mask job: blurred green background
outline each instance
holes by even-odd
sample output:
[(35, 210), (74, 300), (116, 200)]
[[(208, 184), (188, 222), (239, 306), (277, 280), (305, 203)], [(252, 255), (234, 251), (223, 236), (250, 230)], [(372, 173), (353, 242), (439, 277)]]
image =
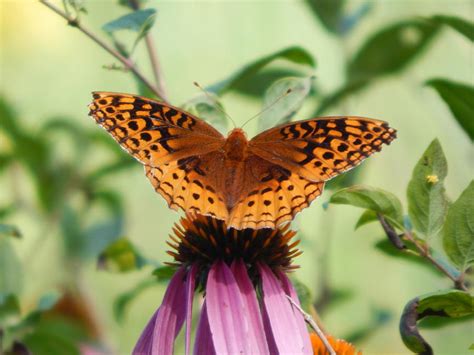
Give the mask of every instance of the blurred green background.
[[(317, 92), (330, 93), (343, 85), (346, 79), (344, 69), (353, 54), (372, 33), (396, 21), (440, 14), (457, 16), (473, 21), (474, 3), (469, 0), (346, 1), (345, 12), (353, 14), (365, 6), (369, 10), (346, 35), (339, 35), (329, 32), (304, 1), (149, 1), (144, 6), (157, 9), (157, 19), (152, 31), (170, 100), (179, 106), (200, 92), (191, 84), (196, 81), (205, 87), (226, 77), (246, 63), (289, 46), (302, 46), (316, 58), (316, 97), (307, 100), (294, 119), (310, 118), (319, 104)], [(116, 62), (110, 55), (36, 0), (0, 0), (1, 45), (0, 50), (1, 96), (13, 109), (22, 128), (34, 135), (48, 135), (48, 144), (55, 151), (52, 164), (65, 160), (64, 169), (90, 171), (119, 159), (127, 160), (125, 152), (110, 150), (97, 140), (91, 140), (77, 152), (70, 135), (40, 129), (49, 119), (59, 119), (109, 139), (87, 114), (92, 90), (137, 93), (136, 83), (130, 74), (102, 68)], [(332, 192), (328, 191), (297, 217), (293, 224), (302, 240), (303, 255), (295, 261), (302, 266), (295, 275), (318, 297), (325, 282), (333, 289), (347, 295), (344, 300), (325, 309), (321, 316), (328, 331), (338, 337), (346, 337), (375, 323), (374, 317), (390, 314), (389, 320), (356, 341), (356, 346), (367, 354), (399, 354), (408, 352), (398, 335), (398, 319), (405, 303), (415, 296), (450, 286), (449, 282), (424, 268), (417, 268), (384, 255), (373, 246), (384, 234), (379, 225), (372, 224), (355, 231), (354, 226), (362, 210), (350, 207), (330, 205), (326, 211), (322, 208)], [(422, 85), (427, 80), (438, 76), (473, 85), (474, 78), (474, 51), (471, 43), (451, 29), (443, 28), (416, 59), (400, 72), (379, 78), (369, 86), (328, 109), (324, 114), (352, 114), (385, 120), (398, 130), (398, 139), (364, 163), (357, 181), (391, 191), (405, 201), (405, 189), (415, 164), (429, 143), (438, 136), (450, 165), (445, 189), (454, 201), (471, 179), (474, 172), (474, 150), (470, 140), (453, 118), (448, 108), (433, 89)], [(116, 353), (129, 354), (143, 328), (161, 301), (166, 284), (146, 288), (129, 306), (122, 322), (114, 320), (113, 305), (118, 296), (146, 278), (154, 268), (148, 266), (125, 274), (98, 270), (94, 257), (73, 266), (63, 246), (64, 232), (59, 218), (46, 219), (35, 196), (31, 174), (18, 163), (0, 173), (0, 207), (14, 202), (20, 206), (1, 222), (16, 225), (24, 237), (12, 243), (21, 263), (21, 308), (28, 311), (41, 295), (64, 285), (73, 284), (86, 298), (103, 340)], [(123, 201), (123, 226), (120, 230), (144, 256), (162, 262), (169, 261), (165, 241), (180, 214), (168, 209), (164, 200), (154, 193), (138, 162), (100, 180), (101, 188), (117, 191)], [(474, 335), (473, 323), (461, 323), (422, 332), (438, 354), (467, 354)], [(130, 10), (111, 1), (86, 1), (87, 14), (82, 15), (82, 22), (106, 39), (100, 27)], [(221, 98), (226, 111), (239, 124), (261, 110), (262, 98), (232, 91)], [(100, 206), (91, 208), (84, 220), (90, 225), (108, 220), (110, 212)], [(152, 77), (144, 44), (140, 43), (134, 58), (145, 73)], [(15, 146), (2, 130), (0, 134), (0, 149), (7, 151)], [(79, 196), (68, 196), (68, 206), (85, 204)], [(258, 131), (255, 121), (245, 129), (251, 137)], [(54, 214), (58, 217), (70, 207), (62, 206)], [(24, 150), (36, 150), (25, 141)]]

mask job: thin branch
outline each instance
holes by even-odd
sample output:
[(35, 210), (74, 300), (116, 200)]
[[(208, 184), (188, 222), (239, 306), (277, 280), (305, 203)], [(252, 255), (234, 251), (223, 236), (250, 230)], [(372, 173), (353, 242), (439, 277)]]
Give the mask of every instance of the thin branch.
[[(431, 255), (428, 248), (419, 243), (417, 239), (413, 235), (410, 231), (404, 230), (403, 235), (407, 240), (413, 243), (419, 254), (416, 255), (423, 257), (449, 278), (453, 281), (456, 288), (465, 291), (469, 291), (463, 281), (464, 274), (461, 274), (459, 278), (457, 278), (453, 275), (440, 263)], [(395, 231), (391, 225), (385, 218), (382, 214), (378, 214), (378, 218), (380, 222), (388, 236), (391, 241), (392, 239), (387, 230), (396, 234)], [(411, 252), (408, 248), (402, 249), (402, 250), (407, 252)]]
[[(153, 73), (158, 91), (160, 92), (160, 96), (163, 100), (168, 101), (163, 77), (159, 60), (157, 54), (152, 36), (149, 31), (145, 36), (145, 41)], [(129, 0), (130, 6), (135, 10), (140, 10), (140, 4), (138, 0)]]
[(70, 26), (75, 27), (78, 29), (118, 60), (126, 67), (152, 91), (157, 96), (164, 100), (160, 91), (142, 74), (131, 60), (123, 56), (87, 28), (80, 23), (78, 19), (71, 16), (47, 0), (38, 0), (43, 4), (60, 16), (64, 18)]
[(336, 353), (328, 341), (325, 335), (321, 329), (318, 326), (311, 316), (304, 311), (291, 297), (287, 295), (286, 297), (288, 298), (290, 302), (303, 316), (305, 321), (308, 323), (318, 336), (320, 338), (330, 355), (336, 355)]
[(463, 291), (468, 291), (467, 287), (466, 287), (462, 281), (463, 274), (461, 274), (461, 279), (457, 278), (453, 275), (441, 264), (437, 260), (433, 258), (429, 251), (429, 249), (420, 244), (412, 234), (410, 231), (405, 231), (404, 235), (407, 239), (413, 243), (419, 252), (421, 256), (428, 260), (432, 264), (454, 282), (455, 287)]

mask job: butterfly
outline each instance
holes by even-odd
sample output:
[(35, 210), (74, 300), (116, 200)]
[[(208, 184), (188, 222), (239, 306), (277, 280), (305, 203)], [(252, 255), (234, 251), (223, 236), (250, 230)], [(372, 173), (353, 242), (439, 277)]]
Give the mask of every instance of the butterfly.
[(169, 104), (134, 95), (108, 92), (93, 92), (93, 100), (89, 107), (91, 116), (127, 151), (144, 165), (146, 175), (158, 193), (162, 195), (172, 209), (209, 216), (226, 221), (228, 227), (237, 229), (250, 228), (273, 228), (292, 219), (322, 193), (326, 181), (356, 166), (373, 153), (381, 150), (382, 144), (389, 144), (396, 136), (396, 131), (383, 121), (359, 117), (342, 116), (317, 118), (283, 124), (267, 130), (248, 140), (244, 131), (236, 127), (225, 137), (209, 124), (195, 116)]

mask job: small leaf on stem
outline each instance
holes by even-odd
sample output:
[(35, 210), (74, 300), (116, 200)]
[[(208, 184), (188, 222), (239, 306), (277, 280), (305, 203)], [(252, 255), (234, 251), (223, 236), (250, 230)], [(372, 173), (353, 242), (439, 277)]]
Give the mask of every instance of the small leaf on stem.
[(474, 263), (474, 181), (472, 181), (462, 193), (458, 199), (453, 203), (448, 212), (443, 230), (443, 246), (446, 253), (451, 260), (462, 272)]
[(443, 225), (449, 204), (444, 187), (444, 180), (447, 175), (447, 162), (439, 142), (436, 138), (425, 151), (413, 170), (412, 177), (407, 187), (408, 210), (411, 221), (415, 229), (422, 233), (429, 238), (438, 234)]

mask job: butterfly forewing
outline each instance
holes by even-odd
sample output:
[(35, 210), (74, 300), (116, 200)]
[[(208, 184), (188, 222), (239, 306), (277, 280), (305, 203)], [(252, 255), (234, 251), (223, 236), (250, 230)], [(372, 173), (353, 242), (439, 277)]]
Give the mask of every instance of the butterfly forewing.
[(270, 161), (277, 161), (286, 168), (311, 181), (326, 181), (356, 166), (373, 153), (381, 150), (383, 144), (389, 144), (396, 136), (396, 131), (383, 121), (359, 117), (329, 117), (325, 118), (319, 118), (282, 125), (263, 132), (250, 141), (252, 152)]
[(223, 136), (211, 126), (203, 121), (175, 107), (156, 101), (137, 96), (105, 92), (93, 92), (94, 101), (90, 105), (90, 115), (113, 136), (116, 141), (131, 154), (145, 165), (158, 166), (184, 158), (209, 152), (219, 148), (225, 141)]

